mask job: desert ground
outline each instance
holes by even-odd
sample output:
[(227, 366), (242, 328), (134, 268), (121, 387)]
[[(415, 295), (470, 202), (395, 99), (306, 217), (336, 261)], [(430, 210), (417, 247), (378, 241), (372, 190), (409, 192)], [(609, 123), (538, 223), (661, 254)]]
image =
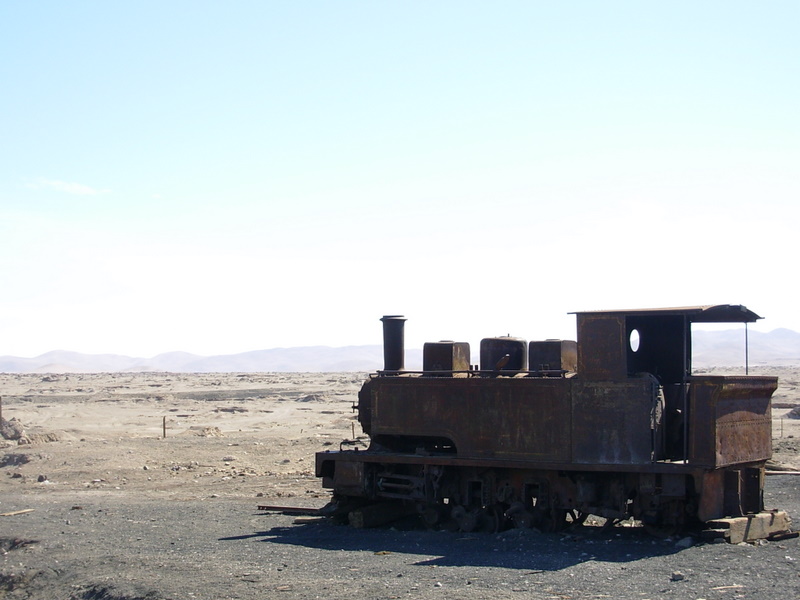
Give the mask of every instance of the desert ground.
[[(706, 543), (694, 538), (654, 540), (637, 528), (546, 534), (523, 530), (494, 534), (462, 534), (401, 529), (355, 530), (317, 518), (258, 512), (257, 505), (322, 507), (330, 497), (314, 476), (314, 453), (361, 435), (352, 407), (365, 373), (221, 374), (118, 373), (114, 374), (0, 374), (1, 419), (22, 429), (22, 439), (0, 440), (0, 598), (125, 600), (175, 598), (480, 598), (484, 597), (583, 598), (625, 597), (726, 598), (800, 595), (800, 544), (797, 539), (739, 546)], [(773, 398), (774, 468), (800, 472), (800, 420), (787, 415), (800, 401), (800, 367), (756, 367), (750, 373), (778, 375), (781, 386)], [(786, 474), (767, 477), (766, 505), (788, 510), (800, 524), (800, 477)]]

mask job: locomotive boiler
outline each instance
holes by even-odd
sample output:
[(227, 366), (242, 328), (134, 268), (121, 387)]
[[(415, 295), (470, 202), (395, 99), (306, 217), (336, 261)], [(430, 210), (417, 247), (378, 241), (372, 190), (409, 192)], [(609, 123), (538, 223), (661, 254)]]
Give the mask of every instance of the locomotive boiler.
[(469, 343), (446, 341), (424, 344), (422, 371), (404, 369), (403, 316), (383, 316), (385, 369), (369, 376), (358, 395), (358, 419), (369, 440), (368, 447), (316, 453), (316, 474), (333, 494), (325, 513), (357, 520), (364, 526), (415, 510), (427, 525), (470, 531), (477, 529), (497, 530), (510, 526), (556, 531), (596, 514), (611, 523), (632, 517), (657, 532), (674, 532), (695, 524), (762, 513), (765, 463), (771, 456), (771, 396), (778, 386), (776, 377), (742, 375), (730, 376), (692, 374), (691, 327), (693, 323), (750, 323), (762, 318), (742, 305), (718, 305), (674, 308), (576, 312), (577, 340), (530, 341), (512, 337), (485, 338), (480, 344), (480, 364), (472, 365)]

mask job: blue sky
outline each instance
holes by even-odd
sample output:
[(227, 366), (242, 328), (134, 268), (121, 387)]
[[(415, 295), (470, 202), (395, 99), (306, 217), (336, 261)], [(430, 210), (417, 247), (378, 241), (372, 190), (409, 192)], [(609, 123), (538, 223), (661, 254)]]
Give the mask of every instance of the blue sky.
[(345, 2), (48, 2), (0, 4), (0, 354), (31, 356), (53, 349), (151, 355), (173, 350), (218, 354), (285, 346), (379, 344), (381, 314), (406, 314), (408, 346), (439, 339), (469, 340), (509, 333), (530, 339), (574, 336), (574, 310), (723, 303), (743, 303), (766, 318), (756, 329), (800, 328), (794, 281), (800, 189), (800, 6), (795, 2)]

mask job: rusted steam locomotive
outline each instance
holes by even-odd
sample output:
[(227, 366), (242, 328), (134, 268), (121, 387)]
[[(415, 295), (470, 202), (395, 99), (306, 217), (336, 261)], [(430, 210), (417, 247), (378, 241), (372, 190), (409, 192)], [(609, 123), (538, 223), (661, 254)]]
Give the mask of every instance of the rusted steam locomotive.
[(749, 323), (761, 318), (740, 304), (674, 308), (577, 312), (577, 341), (551, 340), (526, 342), (514, 337), (486, 338), (480, 343), (480, 366), (471, 365), (469, 344), (448, 341), (424, 344), (422, 372), (404, 370), (404, 317), (383, 316), (385, 369), (368, 378), (358, 396), (358, 418), (370, 441), (369, 447), (317, 453), (316, 474), (334, 494), (326, 512), (333, 515), (402, 514), (413, 507), (428, 524), (467, 531), (517, 526), (556, 531), (593, 513), (612, 522), (632, 517), (655, 529), (671, 531), (696, 523), (757, 513), (763, 509), (764, 466), (771, 455), (771, 397), (778, 385), (775, 377), (693, 375), (691, 363), (691, 323)]

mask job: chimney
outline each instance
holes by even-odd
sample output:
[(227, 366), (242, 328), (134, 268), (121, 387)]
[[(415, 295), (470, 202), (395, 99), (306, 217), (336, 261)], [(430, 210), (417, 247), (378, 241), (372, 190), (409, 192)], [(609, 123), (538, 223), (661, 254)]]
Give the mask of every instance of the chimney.
[(404, 370), (404, 323), (407, 319), (401, 315), (387, 315), (380, 318), (383, 323), (384, 347), (384, 371), (400, 371)]

